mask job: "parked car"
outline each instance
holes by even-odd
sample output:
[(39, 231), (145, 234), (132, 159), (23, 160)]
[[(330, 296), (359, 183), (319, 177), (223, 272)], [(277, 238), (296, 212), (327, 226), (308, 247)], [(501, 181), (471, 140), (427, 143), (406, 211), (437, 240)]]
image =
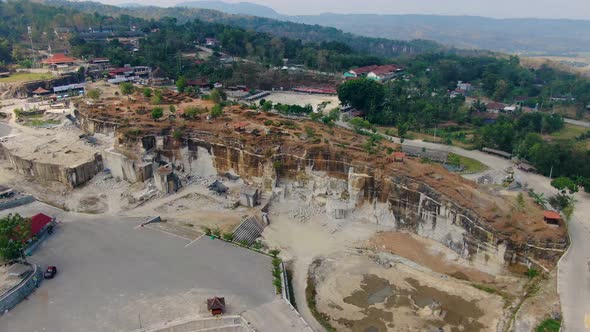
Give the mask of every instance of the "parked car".
[(57, 272), (57, 270), (56, 266), (49, 266), (46, 270), (44, 276), (45, 279), (53, 279)]

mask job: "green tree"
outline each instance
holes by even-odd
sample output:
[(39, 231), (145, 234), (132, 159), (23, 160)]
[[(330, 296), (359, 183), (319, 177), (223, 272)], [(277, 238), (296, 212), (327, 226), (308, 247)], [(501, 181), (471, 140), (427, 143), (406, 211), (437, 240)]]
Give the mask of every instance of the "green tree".
[(272, 101), (265, 101), (262, 105), (262, 109), (267, 112), (271, 110), (273, 106), (273, 105)]
[(176, 82), (176, 86), (179, 93), (184, 93), (187, 86), (187, 81), (185, 77), (184, 76), (180, 76), (177, 80)]
[(383, 85), (375, 81), (363, 78), (345, 82), (338, 87), (338, 97), (343, 105), (349, 105), (357, 109), (369, 112), (369, 116), (373, 116), (380, 111), (385, 95), (385, 90)]
[(99, 99), (101, 95), (101, 91), (98, 89), (92, 89), (87, 92), (87, 97), (88, 97), (95, 101)]
[(161, 107), (157, 107), (152, 110), (151, 115), (154, 120), (156, 120), (162, 117), (164, 113), (163, 114), (163, 109)]
[(579, 191), (579, 187), (577, 183), (568, 177), (563, 177), (563, 176), (555, 179), (551, 181), (551, 185), (555, 188), (559, 190), (562, 194), (566, 194), (569, 191), (570, 194), (573, 194)]
[(121, 82), (120, 88), (121, 94), (124, 95), (128, 96), (129, 101), (130, 100), (129, 95), (131, 95), (134, 91), (135, 89), (132, 83), (128, 82), (123, 82), (122, 84)]
[(211, 100), (217, 104), (219, 104), (227, 99), (227, 95), (222, 91), (218, 89), (213, 89), (209, 95)]
[(30, 230), (31, 228), (30, 219), (21, 217), (19, 214), (9, 214), (1, 218), (0, 219), (0, 257), (5, 261), (21, 257), (25, 248), (26, 242), (31, 237)]
[(369, 121), (363, 119), (358, 117), (357, 117), (350, 119), (349, 123), (357, 133), (362, 133), (362, 129), (370, 129), (371, 125)]

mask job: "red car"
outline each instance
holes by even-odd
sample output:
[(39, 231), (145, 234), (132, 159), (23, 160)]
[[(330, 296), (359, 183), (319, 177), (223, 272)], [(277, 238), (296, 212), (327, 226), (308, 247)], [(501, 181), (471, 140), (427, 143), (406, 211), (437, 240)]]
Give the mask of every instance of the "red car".
[(49, 266), (45, 272), (44, 277), (46, 279), (53, 279), (57, 272), (57, 270), (56, 266)]

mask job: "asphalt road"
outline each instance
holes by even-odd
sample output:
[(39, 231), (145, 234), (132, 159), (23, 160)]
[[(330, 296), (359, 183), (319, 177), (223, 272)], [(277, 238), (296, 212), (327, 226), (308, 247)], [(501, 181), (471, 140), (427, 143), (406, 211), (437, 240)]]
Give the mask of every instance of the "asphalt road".
[(276, 299), (272, 283), (270, 258), (223, 242), (205, 237), (190, 241), (147, 228), (134, 228), (141, 221), (129, 219), (95, 218), (87, 217), (79, 219), (62, 213), (65, 221), (29, 260), (44, 266), (57, 265), (59, 274), (52, 280), (46, 280), (28, 299), (0, 318), (0, 331), (32, 332), (37, 331), (118, 331), (135, 329), (163, 321), (206, 313), (205, 298), (215, 295), (226, 297), (229, 313), (236, 313), (271, 302)]

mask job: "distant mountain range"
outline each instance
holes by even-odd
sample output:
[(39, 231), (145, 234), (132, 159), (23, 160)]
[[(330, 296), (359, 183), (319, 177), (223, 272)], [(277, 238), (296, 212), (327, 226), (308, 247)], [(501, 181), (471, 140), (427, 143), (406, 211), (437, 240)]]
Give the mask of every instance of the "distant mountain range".
[(460, 48), (489, 50), (530, 55), (566, 55), (573, 52), (590, 52), (590, 21), (583, 20), (549, 19), (496, 19), (472, 16), (403, 15), (351, 14), (329, 14), (298, 16), (279, 15), (273, 8), (251, 3), (231, 3), (215, 1), (197, 1), (185, 2), (177, 6), (212, 9), (228, 13), (262, 17), (307, 24), (338, 28), (346, 32), (364, 36), (400, 40), (426, 39)]

